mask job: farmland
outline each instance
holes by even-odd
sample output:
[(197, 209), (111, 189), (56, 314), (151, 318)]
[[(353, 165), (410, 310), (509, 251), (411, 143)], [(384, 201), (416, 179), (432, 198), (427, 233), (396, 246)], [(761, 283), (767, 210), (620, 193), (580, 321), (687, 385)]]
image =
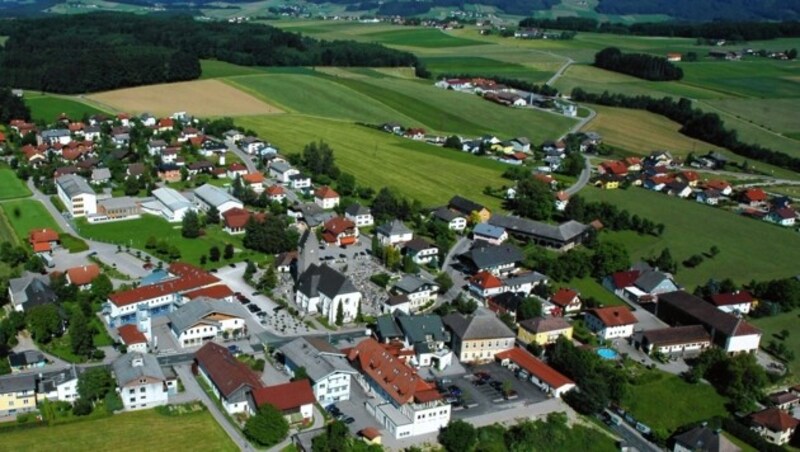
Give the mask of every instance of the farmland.
[(288, 153), (300, 152), (303, 146), (311, 141), (324, 140), (333, 148), (337, 164), (341, 169), (354, 175), (358, 183), (378, 189), (387, 186), (406, 196), (416, 199), (427, 205), (443, 204), (456, 193), (497, 208), (501, 200), (482, 194), (483, 187), (489, 185), (496, 187), (509, 182), (499, 176), (506, 167), (500, 163), (456, 151), (428, 145), (397, 137), (361, 126), (332, 120), (296, 115), (282, 115), (261, 118), (255, 117), (240, 118), (236, 121), (239, 125), (254, 130)]
[(70, 118), (76, 120), (80, 120), (86, 115), (91, 115), (108, 112), (79, 101), (64, 97), (52, 95), (27, 93), (24, 95), (26, 104), (30, 107), (32, 119), (36, 121), (52, 122), (58, 118), (61, 114), (65, 114)]
[(0, 168), (0, 200), (25, 197), (32, 195), (30, 191), (11, 169), (7, 168)]
[(478, 45), (484, 45), (484, 42), (463, 38), (453, 36), (437, 29), (427, 28), (421, 29), (405, 29), (375, 32), (364, 35), (367, 39), (389, 45), (408, 47), (439, 48), (462, 47)]
[(213, 60), (201, 60), (201, 68), (202, 72), (201, 79), (209, 79), (245, 75), (260, 74), (264, 72), (261, 68), (241, 66), (221, 61)]
[(113, 443), (113, 450), (128, 451), (150, 450), (155, 451), (169, 451), (192, 443), (191, 450), (218, 451), (238, 451), (222, 429), (206, 411), (202, 412), (165, 417), (152, 409), (118, 414), (106, 418), (91, 420), (91, 424), (80, 422), (33, 429), (16, 430), (2, 433), (4, 449), (13, 450), (43, 451), (48, 450), (76, 451), (95, 450), (108, 450)]
[(553, 72), (542, 70), (537, 70), (520, 64), (500, 61), (482, 57), (431, 57), (422, 59), (428, 69), (436, 76), (440, 74), (466, 74), (489, 75), (526, 80), (535, 83), (540, 83), (549, 79)]
[(147, 112), (157, 115), (168, 115), (178, 111), (187, 111), (198, 116), (223, 116), (258, 115), (280, 113), (280, 110), (252, 96), (231, 87), (217, 80), (202, 80), (196, 81), (165, 84), (115, 90), (86, 96), (91, 100), (115, 110), (139, 114)]
[(663, 237), (639, 236), (631, 233), (605, 232), (608, 239), (623, 243), (635, 260), (656, 255), (664, 248), (669, 248), (674, 258), (680, 262), (695, 254), (706, 252), (715, 244), (720, 250), (720, 254), (692, 269), (680, 266), (676, 276), (677, 281), (691, 289), (713, 277), (718, 280), (729, 278), (742, 285), (753, 280), (764, 280), (795, 275), (796, 263), (800, 257), (799, 237), (792, 231), (759, 221), (742, 217), (730, 212), (702, 205), (692, 200), (679, 199), (639, 188), (631, 188), (627, 190), (601, 190), (587, 187), (580, 195), (591, 201), (607, 201), (638, 215), (666, 225)]
[[(763, 331), (762, 346), (772, 340), (778, 340), (776, 337), (781, 331), (786, 330), (792, 332), (785, 340), (787, 348), (796, 352), (800, 349), (800, 334), (796, 334), (798, 321), (800, 321), (800, 310), (794, 310), (794, 311), (782, 313), (775, 316), (752, 319), (752, 323)], [(792, 376), (794, 383), (800, 381), (800, 362), (796, 359), (788, 364), (793, 374)]]

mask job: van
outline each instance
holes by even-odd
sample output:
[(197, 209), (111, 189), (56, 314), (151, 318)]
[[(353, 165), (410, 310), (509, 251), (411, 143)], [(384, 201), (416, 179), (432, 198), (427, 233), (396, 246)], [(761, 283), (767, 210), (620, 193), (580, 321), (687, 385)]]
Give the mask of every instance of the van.
[(609, 420), (608, 420), (611, 425), (618, 426), (622, 424), (622, 420), (619, 416), (612, 414), (609, 415)]

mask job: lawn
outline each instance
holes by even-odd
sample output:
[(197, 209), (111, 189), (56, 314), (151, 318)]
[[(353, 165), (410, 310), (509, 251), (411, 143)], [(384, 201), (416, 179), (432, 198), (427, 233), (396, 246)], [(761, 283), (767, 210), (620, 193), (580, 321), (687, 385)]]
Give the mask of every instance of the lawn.
[(0, 205), (11, 226), (22, 241), (26, 241), (30, 230), (40, 228), (50, 228), (62, 233), (61, 229), (44, 206), (39, 202), (35, 200), (16, 200), (2, 203)]
[(30, 191), (26, 186), (16, 175), (13, 170), (6, 168), (0, 168), (0, 200), (27, 197), (31, 195)]
[(632, 187), (626, 190), (602, 190), (590, 187), (581, 192), (581, 196), (592, 201), (607, 201), (640, 216), (666, 225), (663, 237), (641, 236), (628, 232), (605, 232), (607, 238), (624, 244), (634, 260), (659, 254), (667, 246), (676, 260), (680, 262), (695, 254), (706, 253), (713, 244), (720, 249), (719, 255), (712, 259), (707, 259), (697, 267), (691, 269), (681, 266), (676, 276), (677, 281), (691, 289), (713, 277), (718, 280), (730, 278), (738, 283), (792, 276), (796, 274), (797, 263), (800, 258), (800, 237), (790, 230), (740, 216), (725, 210), (703, 205), (691, 200), (679, 199), (639, 188)]
[(552, 72), (546, 71), (538, 71), (520, 64), (504, 62), (484, 57), (428, 57), (423, 59), (427, 69), (433, 73), (436, 78), (441, 74), (470, 74), (494, 76), (525, 80), (536, 83), (540, 83), (547, 80), (552, 76)]
[[(771, 340), (778, 340), (775, 335), (781, 331), (786, 330), (790, 331), (790, 335), (785, 341), (788, 348), (796, 353), (800, 350), (800, 331), (796, 328), (800, 322), (800, 310), (797, 309), (793, 311), (770, 317), (757, 318), (750, 321), (763, 331), (762, 344), (764, 346)], [(789, 365), (793, 375), (792, 378), (794, 382), (800, 381), (800, 357), (796, 357)]]
[(88, 238), (105, 242), (131, 246), (136, 249), (145, 250), (146, 241), (151, 237), (166, 240), (169, 244), (177, 247), (181, 254), (180, 260), (200, 266), (201, 256), (207, 255), (211, 246), (217, 246), (222, 252), (226, 244), (230, 243), (238, 250), (231, 261), (222, 261), (215, 263), (209, 261), (205, 267), (210, 268), (218, 267), (224, 263), (241, 261), (248, 258), (258, 261), (264, 260), (265, 255), (242, 249), (242, 236), (231, 236), (224, 232), (218, 226), (206, 228), (206, 235), (196, 239), (187, 239), (182, 237), (180, 223), (175, 224), (169, 223), (164, 219), (149, 215), (145, 215), (139, 219), (101, 224), (89, 224), (84, 220), (78, 220), (79, 234)]
[(299, 152), (306, 143), (322, 139), (333, 147), (336, 163), (342, 170), (354, 174), (358, 183), (378, 189), (387, 186), (406, 196), (414, 198), (429, 206), (445, 204), (456, 193), (495, 208), (499, 207), (500, 200), (483, 194), (483, 188), (488, 185), (495, 187), (510, 183), (499, 176), (507, 166), (491, 160), (398, 137), (366, 127), (318, 118), (296, 115), (283, 115), (259, 118), (238, 118), (237, 124), (257, 132), (287, 153)]
[(56, 426), (3, 432), (3, 448), (10, 450), (42, 451), (47, 450), (72, 451), (100, 450), (137, 451), (170, 451), (183, 448), (190, 443), (192, 451), (234, 451), (239, 450), (207, 411), (167, 417), (152, 410), (144, 410), (119, 414), (105, 418)]
[(31, 94), (25, 94), (24, 98), (31, 111), (32, 120), (41, 121), (48, 123), (54, 122), (61, 114), (65, 114), (71, 119), (76, 120), (80, 120), (86, 115), (92, 115), (106, 112), (95, 107), (79, 101), (63, 97), (53, 95)]
[(438, 29), (428, 28), (407, 28), (399, 30), (384, 31), (366, 34), (365, 37), (382, 44), (409, 47), (436, 48), (463, 47), (479, 45), (483, 45), (486, 43), (476, 40), (456, 37), (446, 33)]
[(214, 60), (201, 60), (201, 79), (205, 79), (229, 77), (245, 75), (261, 74), (264, 73), (263, 69), (256, 67), (241, 66), (222, 61)]
[(708, 419), (718, 415), (722, 416), (726, 415), (725, 403), (726, 399), (717, 393), (713, 387), (707, 384), (690, 384), (676, 376), (659, 371), (647, 371), (655, 373), (647, 376), (647, 382), (630, 386), (628, 391), (621, 405), (639, 421), (654, 429), (661, 429), (671, 433), (678, 427), (689, 423)]
[(564, 286), (578, 291), (582, 299), (591, 297), (602, 303), (603, 306), (628, 306), (625, 302), (606, 289), (597, 281), (590, 277), (584, 278), (576, 278), (571, 280), (566, 284)]

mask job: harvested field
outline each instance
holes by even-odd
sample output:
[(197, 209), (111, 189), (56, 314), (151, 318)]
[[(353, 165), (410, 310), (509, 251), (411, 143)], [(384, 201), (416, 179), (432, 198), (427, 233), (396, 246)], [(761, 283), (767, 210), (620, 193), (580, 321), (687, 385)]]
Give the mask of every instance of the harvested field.
[(191, 112), (194, 116), (240, 116), (282, 113), (281, 110), (218, 80), (200, 80), (194, 81), (129, 88), (88, 95), (91, 100), (119, 111), (123, 111), (136, 114), (148, 112), (155, 115), (166, 115), (181, 111)]

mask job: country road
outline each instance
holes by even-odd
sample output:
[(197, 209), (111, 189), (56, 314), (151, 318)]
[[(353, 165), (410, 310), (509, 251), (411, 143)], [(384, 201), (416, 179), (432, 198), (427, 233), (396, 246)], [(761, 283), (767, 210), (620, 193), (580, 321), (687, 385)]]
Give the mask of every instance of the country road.
[(575, 62), (572, 58), (568, 58), (564, 65), (561, 66), (558, 70), (546, 83), (546, 85), (552, 86), (563, 74), (568, 68), (571, 65)]

